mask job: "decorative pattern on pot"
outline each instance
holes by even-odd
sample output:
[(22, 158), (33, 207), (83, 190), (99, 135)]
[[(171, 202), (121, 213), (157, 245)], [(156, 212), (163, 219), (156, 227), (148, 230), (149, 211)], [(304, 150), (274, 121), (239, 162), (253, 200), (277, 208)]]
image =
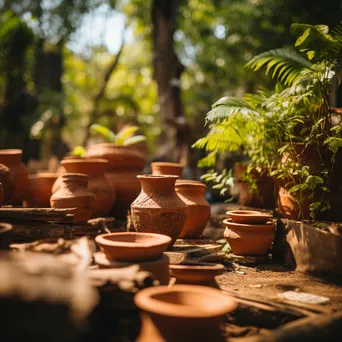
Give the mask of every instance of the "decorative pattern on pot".
[(191, 341), (202, 342), (225, 342), (220, 326), (224, 321), (225, 314), (234, 310), (237, 306), (236, 302), (229, 296), (216, 289), (205, 286), (189, 285), (175, 285), (171, 287), (163, 286), (156, 286), (144, 289), (137, 293), (134, 299), (135, 304), (142, 310), (141, 316), (142, 320), (142, 325), (140, 333), (136, 341), (141, 342), (187, 342)]
[(46, 208), (50, 207), (50, 199), (52, 192), (52, 187), (58, 177), (58, 173), (43, 172), (39, 172), (34, 175), (29, 175), (29, 182), (30, 186), (29, 189), (30, 193), (29, 200), (30, 205), (35, 206), (42, 208)]
[(106, 216), (109, 212), (113, 205), (115, 200), (115, 191), (104, 174), (107, 168), (108, 161), (104, 159), (70, 159), (62, 160), (61, 164), (65, 168), (68, 173), (80, 173), (87, 174), (90, 178), (89, 177), (88, 187), (91, 192), (95, 195), (95, 199), (93, 204), (92, 213), (93, 211), (92, 217), (97, 217)]
[(106, 173), (106, 176), (109, 182), (116, 191), (116, 200), (110, 212), (111, 215), (121, 218), (126, 218), (127, 212), (135, 198), (139, 195), (140, 189), (140, 184), (136, 176), (141, 173), (145, 165), (146, 159), (145, 155), (136, 148), (132, 146), (119, 146), (109, 143), (105, 143), (103, 144), (97, 144), (90, 146), (87, 152), (86, 158), (102, 158), (108, 160), (108, 165)]
[(135, 229), (139, 232), (148, 232), (168, 235), (172, 238), (171, 247), (179, 236), (183, 228), (186, 218), (186, 213), (187, 207), (177, 194), (175, 190), (175, 182), (178, 176), (170, 175), (141, 175), (137, 176), (141, 183), (141, 191), (139, 195), (131, 205), (132, 218)]
[(66, 173), (61, 176), (63, 184), (51, 197), (50, 201), (51, 207), (56, 208), (77, 208), (72, 212), (74, 215), (74, 223), (85, 223), (92, 217), (92, 212), (93, 202), (95, 198), (94, 194), (87, 188), (88, 184), (89, 176), (84, 174), (70, 173)]
[(176, 191), (179, 196), (187, 206), (187, 217), (182, 231), (179, 237), (182, 238), (196, 238), (200, 237), (208, 222), (210, 218), (210, 206), (204, 197), (206, 186), (200, 182), (196, 181), (180, 180), (176, 180)]
[(152, 164), (151, 162), (152, 174), (155, 175), (176, 175), (180, 177), (181, 177), (184, 166), (184, 165), (178, 163), (162, 162), (153, 162)]
[(22, 155), (22, 150), (18, 149), (11, 149), (7, 150), (0, 150), (0, 163), (6, 165), (9, 169), (15, 180), (15, 189), (11, 199), (8, 202), (8, 204), (21, 205), (23, 201), (27, 199), (29, 193), (29, 189), (28, 172), (26, 166), (22, 163), (21, 159)]

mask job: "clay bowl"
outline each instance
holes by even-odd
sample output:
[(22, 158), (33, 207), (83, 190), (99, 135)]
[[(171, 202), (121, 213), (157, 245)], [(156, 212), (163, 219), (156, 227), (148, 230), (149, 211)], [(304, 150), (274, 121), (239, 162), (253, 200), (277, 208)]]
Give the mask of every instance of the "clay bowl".
[(169, 265), (171, 275), (175, 277), (180, 282), (186, 284), (203, 284), (213, 282), (215, 276), (217, 276), (224, 268), (224, 266), (220, 264), (200, 263), (194, 264), (187, 264), (173, 265)]
[(227, 211), (226, 214), (230, 216), (233, 221), (233, 222), (237, 223), (248, 224), (264, 224), (272, 218), (272, 215), (257, 211), (247, 210), (233, 210), (231, 211)]
[(171, 242), (171, 237), (162, 234), (150, 233), (124, 232), (122, 233), (114, 233), (98, 235), (95, 239), (96, 243), (102, 247), (105, 255), (109, 260), (126, 261), (143, 261), (156, 259), (160, 258)]

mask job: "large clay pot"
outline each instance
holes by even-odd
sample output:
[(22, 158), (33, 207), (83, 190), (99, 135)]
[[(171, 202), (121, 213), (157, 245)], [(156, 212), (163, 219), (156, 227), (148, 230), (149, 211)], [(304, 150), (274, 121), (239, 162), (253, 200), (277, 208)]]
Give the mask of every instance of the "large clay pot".
[(27, 169), (21, 160), (22, 154), (22, 150), (16, 149), (11, 149), (7, 150), (0, 150), (0, 163), (6, 165), (9, 169), (15, 179), (15, 189), (12, 198), (7, 203), (17, 205), (21, 205), (23, 201), (28, 199), (29, 189), (28, 173)]
[(151, 163), (152, 173), (152, 174), (157, 175), (176, 175), (180, 177), (182, 175), (182, 171), (184, 167), (184, 165), (178, 163), (162, 162), (155, 162)]
[(187, 207), (187, 215), (185, 223), (182, 231), (179, 237), (182, 238), (197, 238), (201, 235), (207, 224), (210, 218), (210, 206), (204, 197), (206, 186), (200, 182), (196, 181), (177, 180), (175, 189), (180, 198), (186, 203)]
[(14, 177), (7, 166), (2, 164), (0, 164), (0, 183), (2, 184), (3, 190), (3, 202), (7, 204), (12, 197), (14, 193), (15, 189), (15, 181)]
[(34, 175), (29, 175), (30, 191), (30, 200), (29, 198), (30, 205), (42, 208), (46, 208), (50, 207), (50, 199), (52, 192), (52, 187), (59, 175), (55, 173), (45, 172), (39, 172)]
[(140, 175), (137, 176), (141, 183), (141, 191), (139, 195), (131, 205), (132, 218), (135, 229), (139, 232), (148, 232), (169, 235), (172, 239), (171, 247), (179, 236), (185, 223), (187, 206), (180, 198), (175, 191), (175, 182), (178, 176), (170, 175)]
[(204, 286), (190, 285), (175, 285), (171, 287), (163, 286), (156, 286), (141, 290), (134, 298), (135, 303), (141, 310), (142, 325), (140, 333), (136, 341), (141, 342), (187, 342), (191, 341), (204, 342), (224, 342), (225, 339), (222, 334), (220, 325), (224, 322), (224, 317), (226, 313), (234, 310), (237, 306), (236, 302), (229, 296), (218, 290)]
[(237, 255), (265, 255), (269, 249), (271, 245), (274, 240), (275, 232), (275, 227), (273, 223), (261, 224), (247, 224), (235, 223), (227, 219), (223, 221), (226, 226), (224, 236), (228, 241), (233, 253)]
[(51, 197), (50, 202), (52, 208), (77, 208), (72, 212), (74, 215), (74, 223), (85, 223), (91, 218), (92, 214), (93, 202), (96, 196), (87, 188), (88, 184), (89, 176), (84, 174), (70, 173), (66, 173), (62, 175), (63, 184)]
[(118, 146), (108, 143), (91, 145), (87, 152), (86, 158), (102, 158), (108, 160), (108, 165), (106, 173), (106, 177), (115, 190), (116, 192), (116, 200), (110, 212), (110, 214), (120, 218), (126, 218), (131, 204), (138, 195), (140, 191), (140, 184), (136, 176), (142, 172), (146, 161), (146, 156), (134, 147), (128, 146)]
[(90, 178), (89, 177), (88, 187), (91, 192), (95, 195), (95, 199), (93, 203), (92, 216), (95, 217), (102, 217), (107, 215), (112, 207), (114, 203), (115, 199), (115, 191), (104, 174), (107, 168), (108, 161), (104, 159), (79, 159), (68, 159), (62, 160), (61, 164), (65, 168), (68, 173), (80, 173), (87, 174)]

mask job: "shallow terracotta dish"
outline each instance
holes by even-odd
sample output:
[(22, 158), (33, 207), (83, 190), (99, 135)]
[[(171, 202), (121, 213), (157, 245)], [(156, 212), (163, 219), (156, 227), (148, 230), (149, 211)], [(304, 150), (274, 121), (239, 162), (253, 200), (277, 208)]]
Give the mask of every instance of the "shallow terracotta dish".
[(122, 233), (114, 233), (98, 235), (95, 239), (96, 243), (102, 247), (106, 256), (109, 260), (128, 261), (134, 261), (151, 260), (160, 258), (171, 242), (171, 237), (162, 234), (130, 232), (124, 232)]
[(171, 272), (171, 275), (178, 279), (180, 282), (190, 284), (199, 284), (208, 283), (213, 281), (214, 277), (218, 275), (224, 268), (224, 266), (220, 264), (215, 264), (203, 263), (202, 265), (198, 264), (180, 265), (168, 265)]
[(260, 224), (264, 223), (264, 224), (272, 218), (272, 215), (267, 214), (262, 212), (249, 210), (234, 210), (230, 211), (227, 211), (226, 214), (230, 216), (235, 223), (242, 223), (251, 224), (256, 223)]

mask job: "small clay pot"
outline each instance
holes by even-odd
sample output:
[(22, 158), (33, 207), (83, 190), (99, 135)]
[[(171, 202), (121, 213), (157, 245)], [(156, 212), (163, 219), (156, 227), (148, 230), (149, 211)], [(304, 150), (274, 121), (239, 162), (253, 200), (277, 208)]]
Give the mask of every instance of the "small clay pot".
[(22, 150), (16, 149), (9, 149), (7, 150), (0, 150), (0, 163), (6, 165), (9, 169), (10, 172), (13, 176), (15, 180), (15, 189), (13, 194), (11, 198), (8, 202), (8, 204), (21, 205), (23, 201), (28, 199), (29, 192), (29, 188), (28, 173), (26, 166), (22, 163), (21, 159), (22, 155)]
[(114, 233), (98, 235), (95, 239), (96, 243), (102, 247), (105, 254), (109, 260), (128, 261), (135, 261), (152, 260), (160, 258), (171, 242), (171, 238), (167, 235), (148, 233), (121, 232), (117, 233)]
[(264, 224), (272, 218), (272, 215), (267, 214), (262, 212), (249, 210), (234, 210), (230, 211), (227, 211), (226, 214), (230, 216), (234, 223), (253, 224)]
[(43, 172), (39, 172), (34, 175), (29, 175), (30, 193), (29, 199), (30, 205), (42, 208), (46, 208), (50, 207), (50, 199), (52, 192), (52, 187), (58, 177), (58, 173)]
[(213, 283), (215, 278), (218, 274), (224, 270), (224, 266), (220, 264), (198, 263), (196, 264), (192, 264), (170, 265), (169, 268), (172, 276), (176, 277), (178, 283), (191, 284), (204, 284)]
[[(62, 166), (65, 168), (68, 173), (80, 173), (87, 174), (90, 178), (89, 177), (88, 187), (91, 192), (95, 195), (95, 199), (93, 204), (92, 213), (93, 211), (92, 217), (102, 217), (107, 215), (112, 207), (114, 203), (115, 199), (115, 191), (104, 174), (107, 168), (108, 161), (104, 159), (97, 159), (93, 158), (85, 159), (80, 158), (78, 159), (66, 159), (61, 161)], [(54, 186), (54, 191), (58, 185), (58, 183)]]
[(134, 298), (134, 302), (141, 310), (142, 325), (140, 333), (136, 341), (139, 342), (183, 342), (195, 341), (200, 342), (221, 342), (225, 341), (221, 331), (220, 326), (224, 321), (225, 314), (234, 310), (237, 306), (236, 302), (229, 296), (216, 289), (205, 286), (189, 285), (175, 285), (171, 287), (163, 286), (156, 286), (144, 289), (137, 293)]
[(11, 224), (4, 223), (0, 223), (0, 250), (4, 250), (8, 249), (12, 239), (12, 232), (13, 228)]
[(210, 218), (210, 206), (204, 197), (206, 186), (200, 182), (196, 181), (177, 180), (175, 189), (179, 196), (187, 206), (187, 215), (185, 223), (179, 238), (192, 239), (199, 238), (206, 226)]
[(116, 146), (115, 144), (107, 143), (102, 144), (96, 144), (89, 147), (85, 158), (99, 158), (108, 160), (108, 166), (106, 172), (106, 176), (109, 182), (116, 191), (116, 200), (109, 214), (119, 218), (123, 218), (126, 219), (128, 210), (135, 198), (139, 195), (140, 189), (140, 184), (136, 176), (141, 173), (145, 165), (146, 159), (146, 155), (133, 146)]
[(228, 241), (233, 253), (237, 255), (265, 255), (268, 251), (274, 239), (275, 231), (275, 227), (273, 222), (266, 224), (246, 224), (234, 223), (227, 219), (222, 222), (226, 225), (224, 236)]
[(70, 173), (66, 173), (62, 175), (62, 180), (63, 184), (51, 197), (50, 202), (52, 208), (77, 208), (71, 213), (74, 214), (74, 223), (85, 223), (91, 218), (92, 214), (93, 202), (96, 196), (87, 188), (88, 184), (89, 176), (84, 174)]
[(7, 166), (6, 165), (0, 164), (0, 183), (2, 184), (3, 190), (3, 203), (9, 203), (9, 202), (13, 195), (15, 190), (15, 181), (14, 177)]
[(141, 183), (141, 191), (139, 195), (131, 205), (131, 212), (133, 224), (137, 232), (148, 232), (168, 235), (173, 239), (169, 247), (173, 245), (180, 234), (183, 228), (186, 218), (187, 205), (180, 199), (175, 190), (175, 182), (178, 176), (170, 175), (141, 175), (137, 176)]
[(176, 175), (180, 177), (182, 174), (182, 170), (183, 172), (184, 165), (178, 163), (160, 162), (153, 162), (151, 163), (152, 173), (154, 175)]

